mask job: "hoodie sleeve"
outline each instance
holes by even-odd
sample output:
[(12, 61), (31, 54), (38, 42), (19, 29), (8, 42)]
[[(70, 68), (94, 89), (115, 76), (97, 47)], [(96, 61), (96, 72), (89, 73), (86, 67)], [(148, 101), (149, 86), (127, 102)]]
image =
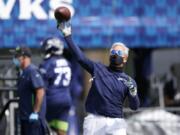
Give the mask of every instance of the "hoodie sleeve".
[(86, 69), (91, 75), (93, 72), (94, 68), (93, 64), (94, 66), (94, 62), (88, 59), (80, 49), (79, 47), (74, 44), (72, 39), (71, 36), (72, 35), (65, 37), (65, 40), (70, 50), (70, 51), (74, 57), (83, 68)]

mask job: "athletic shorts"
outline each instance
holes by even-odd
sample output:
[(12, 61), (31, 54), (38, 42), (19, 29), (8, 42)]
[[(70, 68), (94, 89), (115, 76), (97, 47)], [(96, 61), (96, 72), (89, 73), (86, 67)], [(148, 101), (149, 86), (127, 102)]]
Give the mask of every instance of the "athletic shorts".
[(100, 115), (88, 114), (89, 115), (85, 117), (83, 127), (83, 135), (126, 135), (126, 131), (127, 125), (124, 119), (118, 118), (113, 118), (101, 116)]
[(47, 106), (47, 110), (46, 117), (50, 127), (56, 130), (61, 130), (65, 132), (69, 131), (68, 130), (69, 125), (68, 122), (69, 113), (70, 107), (64, 107), (52, 108), (48, 108)]

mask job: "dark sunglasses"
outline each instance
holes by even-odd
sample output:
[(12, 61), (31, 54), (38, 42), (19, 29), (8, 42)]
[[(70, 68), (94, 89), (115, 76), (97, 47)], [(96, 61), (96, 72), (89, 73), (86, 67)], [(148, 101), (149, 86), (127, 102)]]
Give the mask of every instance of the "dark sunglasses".
[(110, 55), (114, 55), (123, 56), (124, 53), (120, 50), (111, 50)]

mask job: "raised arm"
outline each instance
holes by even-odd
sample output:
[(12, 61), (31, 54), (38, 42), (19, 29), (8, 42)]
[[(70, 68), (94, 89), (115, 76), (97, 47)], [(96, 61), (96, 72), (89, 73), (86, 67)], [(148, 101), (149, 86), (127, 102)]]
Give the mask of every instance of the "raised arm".
[(93, 62), (86, 57), (80, 49), (79, 47), (74, 44), (72, 39), (71, 36), (71, 26), (69, 22), (63, 22), (58, 24), (58, 28), (62, 33), (64, 36), (66, 42), (72, 54), (75, 58), (80, 64), (83, 68), (85, 68), (88, 72), (92, 74), (94, 69), (93, 68)]
[(67, 37), (66, 35), (65, 40), (71, 52), (75, 58), (80, 64), (83, 68), (85, 68), (88, 72), (93, 73), (93, 62), (87, 58), (84, 54), (80, 49), (78, 46), (74, 45), (73, 41), (71, 37), (71, 35), (68, 36)]

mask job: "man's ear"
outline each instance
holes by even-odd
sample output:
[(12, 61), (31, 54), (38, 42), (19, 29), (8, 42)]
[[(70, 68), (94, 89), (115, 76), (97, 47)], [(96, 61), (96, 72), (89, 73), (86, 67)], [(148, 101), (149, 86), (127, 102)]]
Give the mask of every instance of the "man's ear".
[(128, 57), (123, 57), (123, 63), (126, 63), (128, 59)]

